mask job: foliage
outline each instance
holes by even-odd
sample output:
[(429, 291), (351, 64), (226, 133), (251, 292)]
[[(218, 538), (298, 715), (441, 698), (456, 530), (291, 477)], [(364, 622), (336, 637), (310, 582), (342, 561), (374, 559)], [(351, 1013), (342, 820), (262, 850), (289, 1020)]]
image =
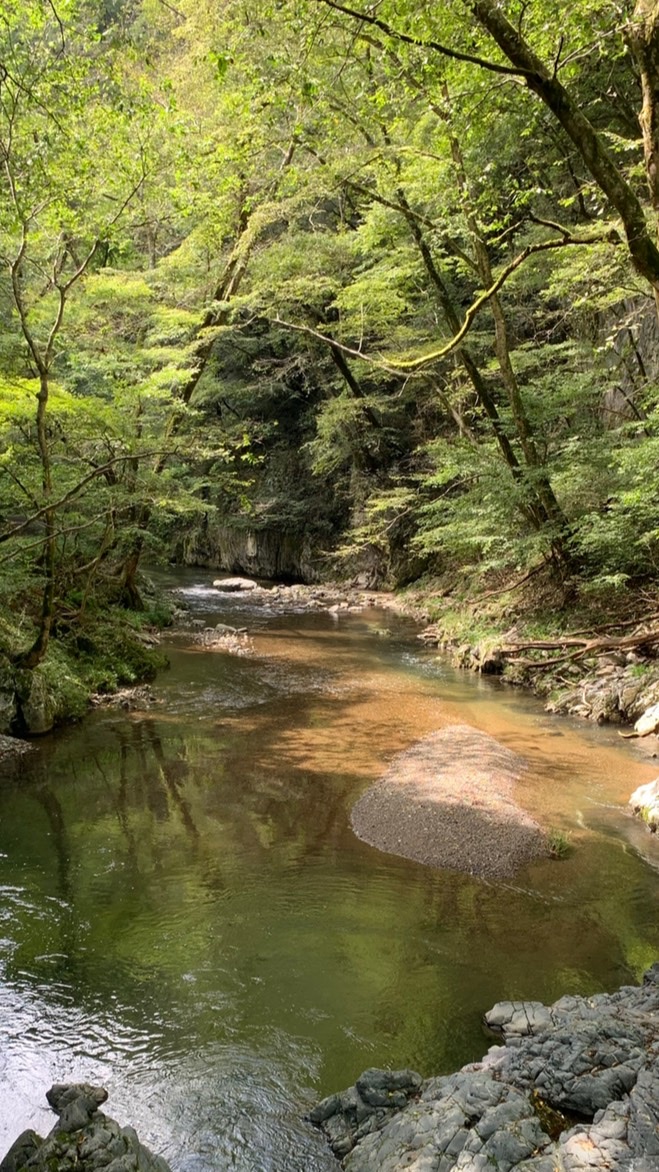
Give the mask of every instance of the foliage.
[[(557, 24), (547, 0), (522, 5), (394, 3), (337, 10), (328, 0), (295, 0), (159, 5), (0, 0), (0, 136), (4, 173), (0, 209), (0, 545), (2, 602), (21, 620), (11, 655), (30, 669), (47, 660), (49, 639), (61, 645), (105, 621), (107, 607), (142, 605), (139, 563), (194, 544), (191, 535), (233, 525), (335, 556), (338, 568), (393, 585), (427, 572), (500, 573), (547, 562), (561, 581), (577, 577), (597, 591), (633, 586), (654, 576), (659, 555), (656, 324), (652, 247), (640, 258), (637, 241), (653, 237), (651, 142), (639, 143), (638, 34), (633, 5), (576, 2)], [(504, 17), (563, 89), (560, 110), (540, 75), (532, 84), (496, 31)], [(118, 647), (119, 671), (107, 663), (107, 680), (139, 671)]]

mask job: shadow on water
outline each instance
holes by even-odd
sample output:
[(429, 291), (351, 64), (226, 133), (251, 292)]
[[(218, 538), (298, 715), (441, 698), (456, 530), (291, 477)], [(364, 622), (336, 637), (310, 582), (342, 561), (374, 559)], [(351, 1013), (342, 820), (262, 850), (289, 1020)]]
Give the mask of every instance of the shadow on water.
[[(659, 953), (659, 902), (656, 875), (630, 840), (620, 796), (650, 776), (652, 767), (605, 737), (561, 723), (562, 738), (548, 737), (539, 707), (430, 664), (410, 643), (411, 625), (377, 613), (332, 619), (322, 614), (267, 615), (252, 608), (253, 655), (239, 659), (173, 642), (171, 669), (157, 681), (162, 704), (145, 714), (106, 711), (42, 743), (0, 787), (0, 965), (4, 982), (0, 1027), (4, 1145), (24, 1126), (48, 1127), (39, 1104), (49, 1083), (75, 1075), (108, 1085), (112, 1114), (136, 1128), (182, 1172), (231, 1167), (246, 1172), (319, 1172), (336, 1166), (301, 1118), (312, 1100), (351, 1082), (365, 1065), (412, 1066), (426, 1073), (448, 1070), (482, 1054), (481, 1012), (504, 995), (552, 1000), (563, 993), (606, 989), (637, 976)], [(534, 865), (507, 884), (489, 883), (385, 855), (356, 840), (348, 824), (354, 798), (383, 771), (392, 755), (432, 729), (456, 722), (477, 724), (525, 757), (530, 767), (519, 783), (525, 802), (573, 831), (574, 850), (568, 860)], [(230, 621), (243, 611), (203, 595), (197, 611), (207, 621)], [(375, 633), (389, 622), (390, 640)]]

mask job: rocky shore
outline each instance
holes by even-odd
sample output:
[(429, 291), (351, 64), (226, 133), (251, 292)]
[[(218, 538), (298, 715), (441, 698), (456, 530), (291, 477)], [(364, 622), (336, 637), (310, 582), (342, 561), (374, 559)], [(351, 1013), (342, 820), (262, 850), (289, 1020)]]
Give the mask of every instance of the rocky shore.
[(44, 1140), (32, 1130), (25, 1131), (16, 1140), (0, 1164), (0, 1172), (74, 1172), (148, 1172), (172, 1172), (163, 1158), (152, 1154), (140, 1141), (132, 1127), (122, 1127), (98, 1109), (109, 1098), (106, 1089), (86, 1084), (55, 1084), (45, 1095), (58, 1120)]
[(506, 640), (489, 639), (471, 643), (456, 641), (446, 636), (438, 624), (430, 624), (418, 635), (424, 645), (437, 648), (457, 667), (482, 674), (498, 675), (505, 684), (527, 688), (545, 701), (545, 711), (555, 714), (576, 716), (603, 724), (634, 724), (650, 709), (659, 703), (659, 662), (654, 656), (641, 654), (636, 651), (596, 653), (575, 661), (544, 666), (539, 658), (531, 665), (508, 658), (505, 651)]
[(31, 745), (26, 741), (17, 737), (13, 737), (0, 733), (0, 761), (9, 761), (20, 757), (31, 750)]
[(346, 1172), (656, 1172), (659, 1167), (659, 963), (646, 973), (641, 987), (624, 987), (614, 993), (589, 997), (565, 996), (549, 1008), (537, 1002), (501, 1002), (485, 1015), (485, 1025), (502, 1037), (503, 1045), (492, 1047), (481, 1061), (465, 1066), (455, 1074), (423, 1080), (416, 1072), (367, 1070), (348, 1091), (327, 1097), (311, 1113), (310, 1120), (321, 1129)]
[(388, 609), (423, 620), (428, 617), (424, 607), (405, 600), (394, 592), (374, 591), (353, 583), (349, 584), (332, 582), (311, 585), (299, 584), (285, 584), (265, 585), (248, 578), (233, 577), (213, 580), (213, 585), (219, 594), (242, 594), (258, 599), (261, 605), (267, 610), (269, 606), (287, 610), (324, 610), (334, 614), (359, 612), (369, 607)]

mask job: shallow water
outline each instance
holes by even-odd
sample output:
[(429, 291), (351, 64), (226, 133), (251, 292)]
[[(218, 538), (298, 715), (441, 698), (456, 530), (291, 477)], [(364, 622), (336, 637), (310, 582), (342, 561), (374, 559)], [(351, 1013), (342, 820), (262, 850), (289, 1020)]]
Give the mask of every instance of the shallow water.
[[(411, 1066), (426, 1074), (449, 1070), (482, 1054), (488, 1043), (479, 1025), (482, 1012), (503, 996), (552, 1000), (563, 993), (606, 990), (635, 979), (659, 956), (659, 845), (624, 810), (631, 790), (657, 773), (647, 745), (625, 745), (614, 732), (545, 716), (538, 704), (493, 682), (453, 671), (414, 641), (415, 624), (380, 612), (340, 615), (269, 611), (257, 602), (196, 587), (186, 595), (201, 617), (250, 627), (253, 654), (243, 658), (196, 648), (183, 633), (172, 637), (171, 667), (156, 683), (162, 702), (148, 713), (101, 712), (45, 741), (0, 786), (0, 1146), (6, 1147), (23, 1126), (51, 1127), (43, 1094), (52, 1081), (81, 1077), (108, 1086), (110, 1114), (134, 1126), (182, 1172), (233, 1168), (245, 1172), (319, 1172), (337, 1167), (302, 1116), (314, 1100), (351, 1082), (366, 1065)], [(433, 729), (455, 722), (474, 724), (523, 755), (529, 766), (519, 785), (519, 797), (543, 822), (572, 832), (571, 858), (534, 865), (508, 884), (491, 884), (385, 855), (356, 840), (349, 827), (350, 804), (398, 751)]]

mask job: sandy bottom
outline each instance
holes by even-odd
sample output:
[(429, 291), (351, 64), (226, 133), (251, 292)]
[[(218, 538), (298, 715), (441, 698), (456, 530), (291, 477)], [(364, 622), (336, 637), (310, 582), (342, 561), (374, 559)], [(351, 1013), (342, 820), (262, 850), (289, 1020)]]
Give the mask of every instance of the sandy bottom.
[(526, 863), (548, 854), (547, 839), (539, 824), (515, 802), (513, 795), (516, 781), (525, 770), (524, 761), (488, 735), (466, 725), (453, 725), (432, 733), (395, 758), (386, 774), (360, 797), (351, 813), (352, 827), (359, 838), (380, 849), (429, 865), (496, 879), (510, 877)]

